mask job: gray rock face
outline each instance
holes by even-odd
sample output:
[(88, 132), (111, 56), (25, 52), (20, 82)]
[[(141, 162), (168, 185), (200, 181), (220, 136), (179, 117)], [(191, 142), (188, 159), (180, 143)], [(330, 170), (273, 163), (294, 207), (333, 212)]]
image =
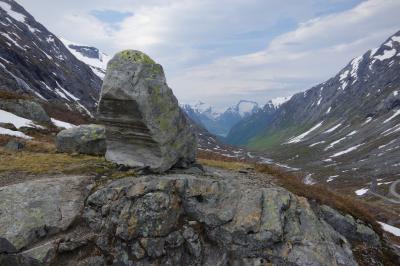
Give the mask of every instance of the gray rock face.
[(326, 222), (330, 224), (333, 228), (339, 232), (348, 239), (353, 241), (366, 242), (370, 245), (375, 247), (380, 245), (380, 240), (378, 235), (369, 227), (365, 224), (358, 220), (356, 220), (350, 215), (343, 216), (335, 210), (323, 204), (320, 209), (322, 216)]
[(268, 262), (277, 265), (357, 265), (354, 259), (348, 241), (314, 212), (305, 198), (300, 198), (281, 188), (274, 186), (262, 188), (246, 188), (233, 181), (227, 182), (223, 176), (217, 179), (187, 175), (167, 175), (159, 176), (130, 177), (112, 182), (89, 196), (84, 214), (89, 225), (97, 235), (96, 245), (108, 260), (119, 265), (263, 265)]
[(195, 161), (195, 155), (197, 144), (196, 136), (192, 131), (185, 116), (179, 107), (177, 100), (167, 84), (162, 67), (146, 55), (138, 51), (129, 50), (118, 53), (109, 63), (102, 89), (98, 111), (98, 115), (101, 122), (106, 125), (107, 147), (106, 158), (112, 162), (133, 167), (144, 167), (156, 172), (164, 172), (176, 164), (184, 166)]
[(19, 250), (46, 236), (65, 230), (71, 225), (80, 214), (84, 205), (84, 200), (88, 193), (85, 188), (88, 182), (89, 178), (76, 176), (63, 177), (39, 180), (3, 187), (0, 188), (0, 235), (9, 241)]
[(93, 155), (104, 155), (106, 151), (106, 141), (105, 130), (104, 126), (91, 124), (92, 125), (82, 125), (68, 129), (63, 130), (57, 134), (56, 142), (57, 150), (60, 152), (73, 153), (77, 153)]
[(14, 99), (0, 99), (0, 109), (10, 112), (18, 116), (38, 122), (46, 123), (50, 123), (51, 121), (50, 117), (47, 114), (41, 105), (35, 102), (30, 100)]
[(5, 145), (5, 149), (12, 151), (18, 151), (22, 150), (25, 146), (24, 143), (20, 142), (21, 141), (12, 140), (10, 141)]

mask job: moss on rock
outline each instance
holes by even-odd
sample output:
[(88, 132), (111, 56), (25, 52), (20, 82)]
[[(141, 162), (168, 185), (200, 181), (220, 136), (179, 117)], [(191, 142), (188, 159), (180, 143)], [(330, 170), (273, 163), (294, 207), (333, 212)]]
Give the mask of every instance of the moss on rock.
[(156, 64), (156, 62), (149, 57), (149, 56), (142, 52), (135, 50), (125, 50), (120, 52), (115, 56), (117, 56), (123, 59), (132, 61), (136, 63), (149, 64)]

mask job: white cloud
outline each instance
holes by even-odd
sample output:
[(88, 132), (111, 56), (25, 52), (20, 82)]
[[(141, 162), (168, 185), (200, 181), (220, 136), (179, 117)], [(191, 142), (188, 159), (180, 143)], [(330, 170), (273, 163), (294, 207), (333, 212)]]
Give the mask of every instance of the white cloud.
[(400, 7), (400, 1), (374, 1), (365, 2), (350, 10), (343, 12), (313, 19), (299, 25), (296, 30), (286, 33), (272, 40), (264, 50), (246, 55), (220, 58), (212, 63), (193, 67), (182, 76), (174, 77), (172, 84), (178, 89), (190, 87), (194, 92), (198, 92), (196, 96), (200, 98), (204, 95), (212, 95), (209, 102), (218, 101), (225, 98), (229, 95), (233, 98), (239, 98), (243, 97), (256, 100), (261, 94), (265, 97), (283, 95), (307, 89), (312, 85), (323, 81), (336, 74), (350, 59), (363, 53), (370, 48), (378, 45), (399, 29), (400, 21), (398, 14)]
[[(169, 84), (174, 90), (180, 101), (187, 102), (202, 100), (221, 107), (232, 103), (242, 98), (264, 102), (269, 98), (282, 95), (286, 95), (302, 90), (333, 75), (352, 58), (377, 45), (397, 30), (400, 20), (398, 14), (400, 0), (370, 0), (354, 6), (359, 0), (304, 0), (300, 3), (296, 0), (281, 1), (275, 0), (223, 0), (219, 1), (209, 0), (135, 0), (90, 0), (86, 1), (18, 0), (53, 32), (74, 41), (95, 45), (111, 53), (123, 49), (132, 48), (144, 51), (164, 66)], [(132, 12), (134, 15), (125, 19), (117, 29), (90, 16), (91, 10), (111, 9), (123, 12)], [(331, 7), (344, 11), (332, 14)]]

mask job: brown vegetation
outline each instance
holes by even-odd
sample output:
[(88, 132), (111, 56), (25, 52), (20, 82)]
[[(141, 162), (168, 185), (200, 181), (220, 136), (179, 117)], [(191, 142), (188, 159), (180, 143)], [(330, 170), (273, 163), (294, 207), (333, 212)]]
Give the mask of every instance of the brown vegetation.
[(82, 115), (82, 114), (77, 111), (72, 111), (67, 108), (64, 104), (60, 103), (53, 102), (53, 103), (48, 102), (46, 103), (41, 103), (42, 106), (45, 110), (48, 115), (53, 118), (70, 123), (75, 125), (86, 124), (92, 123), (94, 121), (90, 117)]
[(21, 99), (32, 99), (34, 98), (30, 95), (25, 93), (18, 93), (10, 91), (2, 90), (0, 90), (0, 99), (14, 99), (12, 100)]

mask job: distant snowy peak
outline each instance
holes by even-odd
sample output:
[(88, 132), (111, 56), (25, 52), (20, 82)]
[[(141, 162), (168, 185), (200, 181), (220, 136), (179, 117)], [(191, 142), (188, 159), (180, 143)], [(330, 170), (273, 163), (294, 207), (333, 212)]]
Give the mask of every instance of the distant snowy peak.
[(226, 113), (232, 113), (237, 114), (242, 118), (250, 115), (259, 110), (260, 108), (257, 102), (245, 100), (240, 100), (236, 105), (231, 107), (226, 110)]
[(103, 80), (106, 72), (107, 64), (111, 57), (106, 54), (102, 52), (97, 48), (85, 45), (77, 44), (66, 39), (61, 37), (60, 39), (73, 55), (79, 60), (91, 67), (94, 73)]
[(213, 110), (215, 109), (210, 105), (203, 102), (199, 101), (192, 107), (194, 110), (196, 112), (204, 115), (211, 119), (217, 119), (220, 115), (220, 113)]
[(259, 110), (259, 106), (257, 102), (242, 100), (237, 105), (238, 112), (241, 117), (246, 117), (244, 116), (250, 115), (258, 110)]
[(279, 97), (272, 99), (267, 102), (267, 104), (269, 107), (273, 107), (275, 109), (279, 108), (280, 106), (290, 100), (292, 96), (287, 96), (289, 97)]

